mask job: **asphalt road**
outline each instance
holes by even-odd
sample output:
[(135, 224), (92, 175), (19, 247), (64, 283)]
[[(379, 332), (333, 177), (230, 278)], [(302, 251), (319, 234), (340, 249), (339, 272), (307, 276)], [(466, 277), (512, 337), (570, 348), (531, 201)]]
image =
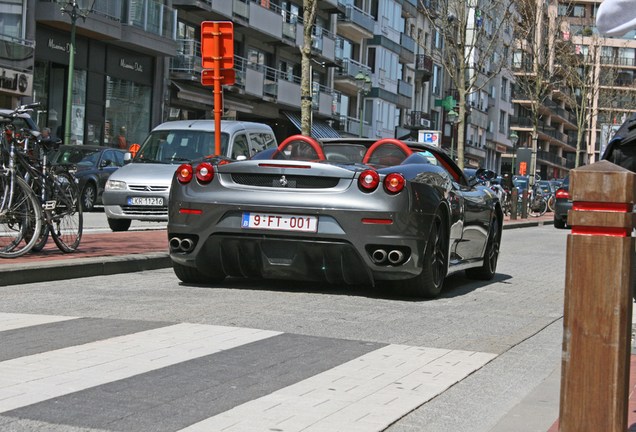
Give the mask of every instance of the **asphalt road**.
[[(566, 231), (548, 225), (504, 231), (497, 278), (490, 282), (475, 282), (458, 275), (450, 277), (442, 297), (433, 301), (419, 301), (397, 297), (386, 290), (289, 282), (261, 282), (230, 280), (215, 288), (182, 285), (170, 269), (0, 287), (0, 373), (0, 431), (84, 431), (88, 430), (177, 431), (197, 422), (204, 431), (217, 431), (246, 419), (252, 421), (226, 430), (243, 432), (301, 430), (300, 424), (311, 424), (306, 430), (386, 430), (392, 432), (460, 432), (547, 431), (558, 417), (558, 379), (561, 349)], [(332, 394), (340, 381), (348, 390), (371, 388), (367, 373), (357, 375), (345, 368), (360, 361), (383, 377), (411, 364), (413, 352), (442, 361), (430, 370), (400, 375), (360, 405), (341, 410)], [(238, 333), (226, 347), (210, 344), (173, 354), (195, 334), (230, 330)], [(337, 427), (310, 417), (331, 406), (340, 416)], [(108, 357), (138, 346), (146, 347), (142, 353), (112, 360)], [(316, 382), (337, 372), (343, 376), (326, 384)], [(115, 340), (127, 344), (124, 350), (109, 347)], [(301, 396), (285, 399), (284, 393), (295, 389)], [(95, 356), (76, 354), (79, 346)], [(399, 362), (384, 364), (388, 358), (400, 358)], [(372, 413), (357, 412), (372, 406)], [(149, 353), (158, 353), (144, 363)], [(509, 428), (514, 413), (514, 429)]]

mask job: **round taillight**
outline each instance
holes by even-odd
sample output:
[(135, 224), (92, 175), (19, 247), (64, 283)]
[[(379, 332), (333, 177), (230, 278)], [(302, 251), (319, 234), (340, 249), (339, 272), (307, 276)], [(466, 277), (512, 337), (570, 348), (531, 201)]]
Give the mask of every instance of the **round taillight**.
[(404, 189), (405, 181), (404, 177), (398, 173), (391, 173), (385, 177), (384, 182), (384, 187), (387, 192), (394, 194), (398, 193)]
[(200, 184), (206, 184), (211, 182), (214, 176), (214, 168), (209, 162), (204, 162), (199, 164), (196, 168), (196, 177)]
[(558, 189), (555, 194), (555, 197), (558, 199), (568, 199), (570, 198), (569, 193), (570, 192), (566, 189)]
[(186, 184), (190, 182), (192, 180), (193, 176), (193, 170), (191, 165), (189, 164), (183, 164), (178, 167), (177, 172), (177, 180), (182, 184)]
[(358, 182), (360, 188), (364, 191), (369, 192), (374, 191), (378, 187), (380, 180), (379, 174), (373, 170), (364, 170), (360, 175)]

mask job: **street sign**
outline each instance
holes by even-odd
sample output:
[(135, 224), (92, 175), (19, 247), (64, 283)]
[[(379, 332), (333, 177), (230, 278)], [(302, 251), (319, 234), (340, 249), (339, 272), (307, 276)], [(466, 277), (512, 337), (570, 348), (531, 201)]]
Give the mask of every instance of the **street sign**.
[(203, 21), (201, 24), (201, 43), (202, 65), (203, 69), (212, 69), (219, 67), (222, 69), (232, 69), (234, 66), (234, 36), (233, 23), (230, 21)]
[[(221, 85), (233, 85), (235, 82), (235, 69), (222, 69), (220, 72), (220, 81)], [(205, 86), (214, 86), (214, 78), (215, 74), (213, 69), (203, 69), (201, 75), (201, 84)]]
[(418, 130), (418, 142), (424, 143), (438, 147), (440, 147), (441, 139), (441, 131), (422, 130)]

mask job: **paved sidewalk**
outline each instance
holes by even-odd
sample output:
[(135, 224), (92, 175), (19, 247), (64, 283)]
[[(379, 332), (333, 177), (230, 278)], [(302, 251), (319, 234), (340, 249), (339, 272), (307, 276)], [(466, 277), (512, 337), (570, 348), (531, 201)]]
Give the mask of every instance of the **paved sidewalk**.
[(168, 242), (166, 229), (156, 230), (120, 232), (84, 233), (78, 250), (72, 253), (64, 253), (59, 250), (51, 238), (42, 251), (11, 259), (0, 258), (0, 286), (84, 277), (131, 272), (170, 267), (171, 263), (168, 254)]
[[(42, 252), (27, 254), (21, 257), (10, 259), (0, 258), (0, 286), (56, 280), (130, 272), (170, 267), (171, 263), (168, 254), (168, 242), (166, 229), (119, 232), (104, 231), (100, 232), (90, 231), (84, 233), (78, 251), (66, 254), (59, 251), (51, 239)], [(511, 220), (507, 216), (504, 222), (504, 229), (553, 224), (552, 213), (546, 213), (543, 217)]]

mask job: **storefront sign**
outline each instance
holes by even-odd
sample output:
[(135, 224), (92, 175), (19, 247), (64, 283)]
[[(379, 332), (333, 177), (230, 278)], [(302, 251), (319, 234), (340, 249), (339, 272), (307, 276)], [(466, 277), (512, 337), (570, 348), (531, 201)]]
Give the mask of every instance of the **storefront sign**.
[(12, 70), (8, 69), (0, 68), (0, 91), (7, 93), (18, 95), (30, 95), (32, 91), (32, 86), (33, 78), (32, 74)]
[(131, 62), (126, 59), (122, 58), (120, 58), (119, 64), (121, 68), (123, 68), (131, 71), (143, 73), (144, 71), (143, 65), (137, 62)]

